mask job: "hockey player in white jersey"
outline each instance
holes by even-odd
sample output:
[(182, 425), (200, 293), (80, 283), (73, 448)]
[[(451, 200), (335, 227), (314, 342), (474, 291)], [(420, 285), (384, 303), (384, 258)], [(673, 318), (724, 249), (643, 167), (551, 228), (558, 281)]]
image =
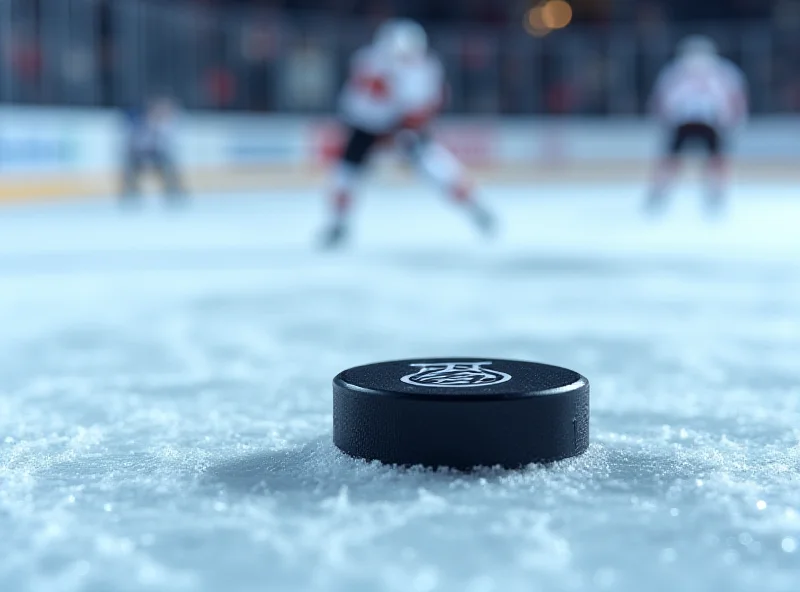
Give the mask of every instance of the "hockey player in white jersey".
[(727, 173), (727, 151), (731, 133), (746, 120), (747, 112), (747, 96), (744, 76), (737, 66), (718, 55), (715, 44), (704, 36), (692, 36), (680, 42), (676, 59), (666, 66), (657, 80), (651, 101), (651, 109), (668, 134), (667, 152), (658, 164), (646, 204), (647, 211), (653, 215), (662, 212), (666, 204), (668, 192), (678, 172), (681, 153), (693, 144), (704, 149), (707, 154), (704, 172), (706, 187), (706, 204), (709, 215), (719, 214), (723, 205)]
[(448, 193), (456, 203), (462, 206), (481, 230), (488, 233), (492, 227), (492, 216), (474, 200), (470, 183), (462, 166), (450, 152), (432, 139), (428, 127), (444, 102), (445, 83), (441, 63), (428, 52), (426, 34), (420, 25), (412, 21), (401, 19), (387, 22), (380, 27), (372, 44), (358, 51), (352, 60), (350, 76), (340, 98), (340, 116), (348, 131), (348, 138), (344, 151), (335, 168), (332, 192), (332, 219), (323, 237), (325, 246), (337, 246), (347, 237), (355, 185), (375, 147), (390, 143), (407, 157), (418, 170)]

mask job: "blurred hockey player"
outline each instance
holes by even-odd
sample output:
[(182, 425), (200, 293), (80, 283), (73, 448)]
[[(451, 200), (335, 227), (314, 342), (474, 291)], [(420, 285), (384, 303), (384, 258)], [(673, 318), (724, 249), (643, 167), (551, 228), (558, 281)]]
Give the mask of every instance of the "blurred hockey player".
[(158, 177), (163, 186), (165, 194), (172, 203), (180, 203), (185, 195), (179, 175), (173, 144), (175, 110), (171, 101), (165, 98), (158, 98), (149, 102), (145, 109), (134, 109), (127, 113), (125, 144), (123, 150), (122, 197), (123, 203), (131, 203), (139, 196), (139, 180), (150, 168)]
[(731, 62), (719, 56), (714, 42), (704, 36), (692, 36), (679, 43), (676, 59), (664, 68), (657, 80), (651, 101), (651, 109), (668, 134), (667, 152), (657, 165), (646, 205), (647, 211), (652, 214), (661, 213), (666, 205), (668, 192), (678, 172), (681, 153), (693, 144), (704, 149), (708, 157), (705, 164), (706, 205), (709, 215), (719, 215), (723, 206), (727, 175), (727, 145), (731, 133), (746, 120), (748, 110), (746, 84), (742, 72)]
[(428, 50), (427, 36), (421, 26), (410, 20), (400, 19), (386, 22), (379, 29), (372, 44), (358, 51), (352, 60), (350, 75), (340, 98), (340, 116), (348, 131), (348, 141), (334, 172), (332, 196), (332, 220), (323, 237), (324, 244), (330, 247), (339, 245), (347, 236), (355, 185), (374, 149), (380, 145), (390, 143), (403, 152), (419, 172), (434, 182), (465, 210), (480, 230), (488, 234), (493, 226), (493, 218), (474, 198), (471, 185), (462, 166), (447, 149), (432, 139), (428, 126), (444, 104), (445, 84), (442, 65)]

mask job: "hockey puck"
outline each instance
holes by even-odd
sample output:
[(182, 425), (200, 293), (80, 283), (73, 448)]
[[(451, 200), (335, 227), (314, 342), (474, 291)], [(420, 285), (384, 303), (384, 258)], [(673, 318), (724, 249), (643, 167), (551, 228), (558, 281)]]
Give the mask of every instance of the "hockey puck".
[(497, 466), (515, 469), (534, 462), (550, 462), (578, 455), (587, 449), (589, 441), (589, 381), (574, 371), (555, 366), (529, 362), (480, 358), (436, 358), (385, 362), (356, 367), (341, 372), (333, 380), (333, 441), (338, 448), (350, 456), (392, 464), (467, 469), (478, 466)]

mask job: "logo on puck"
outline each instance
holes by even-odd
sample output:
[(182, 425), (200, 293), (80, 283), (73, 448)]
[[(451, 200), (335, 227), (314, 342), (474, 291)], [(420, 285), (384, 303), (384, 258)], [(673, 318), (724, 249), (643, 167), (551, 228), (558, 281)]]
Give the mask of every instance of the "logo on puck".
[(410, 364), (410, 366), (420, 368), (416, 372), (402, 377), (401, 382), (417, 386), (451, 388), (455, 387), (464, 388), (494, 385), (506, 382), (512, 378), (509, 374), (484, 367), (491, 365), (491, 361), (471, 362), (458, 361), (460, 362), (438, 362)]

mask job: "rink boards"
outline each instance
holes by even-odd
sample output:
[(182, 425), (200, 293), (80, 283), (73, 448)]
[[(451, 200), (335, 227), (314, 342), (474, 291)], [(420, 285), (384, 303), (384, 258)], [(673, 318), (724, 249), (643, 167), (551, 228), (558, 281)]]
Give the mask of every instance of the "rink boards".
[[(636, 180), (643, 177), (663, 141), (661, 130), (645, 120), (630, 118), (603, 119), (581, 118), (488, 118), (472, 119), (446, 118), (436, 127), (437, 136), (482, 178), (500, 182)], [(173, 146), (190, 185), (195, 191), (254, 190), (265, 185), (303, 187), (319, 183), (342, 142), (342, 130), (329, 118), (205, 114), (184, 114), (177, 123)], [(123, 121), (115, 111), (29, 108), (0, 108), (0, 202), (108, 194), (114, 192), (123, 142)], [(773, 117), (755, 120), (731, 139), (740, 175), (750, 179), (796, 179), (795, 163), (800, 154), (800, 118)], [(386, 152), (380, 158), (379, 174), (398, 182), (408, 177), (410, 171)]]

